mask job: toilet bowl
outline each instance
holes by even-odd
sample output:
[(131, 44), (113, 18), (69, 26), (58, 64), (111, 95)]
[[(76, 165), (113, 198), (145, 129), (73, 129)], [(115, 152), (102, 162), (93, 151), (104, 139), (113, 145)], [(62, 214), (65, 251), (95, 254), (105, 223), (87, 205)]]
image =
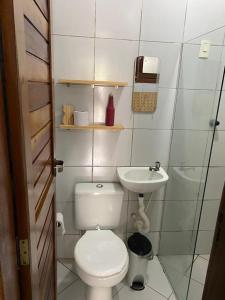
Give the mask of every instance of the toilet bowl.
[(77, 272), (82, 281), (87, 284), (86, 295), (86, 300), (112, 300), (112, 287), (121, 282), (127, 273), (129, 261), (128, 253), (124, 242), (110, 230), (88, 230), (77, 243), (74, 250), (74, 254)]

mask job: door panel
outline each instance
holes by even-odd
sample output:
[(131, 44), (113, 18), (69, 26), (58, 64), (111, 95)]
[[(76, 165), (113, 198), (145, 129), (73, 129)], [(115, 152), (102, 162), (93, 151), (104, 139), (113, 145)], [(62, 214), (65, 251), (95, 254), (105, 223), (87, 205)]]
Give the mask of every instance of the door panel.
[(36, 110), (49, 103), (50, 103), (50, 85), (46, 83), (33, 82), (29, 82), (28, 85), (28, 91), (29, 103), (29, 107), (30, 111), (32, 111)]
[[(13, 173), (16, 186), (15, 197), (16, 203), (18, 235), (19, 239), (28, 239), (29, 243), (30, 264), (26, 266), (20, 266), (20, 273), (22, 285), (22, 300), (56, 299), (55, 290), (55, 194), (53, 135), (53, 106), (51, 68), (50, 26), (49, 4), (44, 0), (3, 0), (5, 11), (9, 16), (7, 22), (13, 24), (12, 33), (14, 40), (14, 47), (9, 48), (8, 33), (5, 32), (5, 60), (7, 68), (6, 73), (6, 90), (9, 95), (8, 115), (11, 141), (11, 151), (13, 163)], [(9, 56), (17, 63), (13, 65), (8, 62)], [(11, 81), (16, 88), (12, 95), (11, 88)]]
[(12, 184), (11, 181), (10, 167), (8, 151), (8, 146), (6, 125), (4, 112), (5, 110), (5, 106), (3, 97), (2, 82), (2, 69), (1, 34), (0, 37), (0, 299), (3, 300), (13, 299), (14, 300), (19, 300), (19, 289), (17, 267), (16, 241), (16, 237), (15, 233), (13, 211), (14, 211), (13, 204)]
[(52, 136), (51, 134), (52, 132), (52, 126), (50, 121), (45, 127), (34, 136), (31, 140), (31, 146), (32, 156), (32, 160), (35, 161), (43, 150), (44, 148), (50, 140)]

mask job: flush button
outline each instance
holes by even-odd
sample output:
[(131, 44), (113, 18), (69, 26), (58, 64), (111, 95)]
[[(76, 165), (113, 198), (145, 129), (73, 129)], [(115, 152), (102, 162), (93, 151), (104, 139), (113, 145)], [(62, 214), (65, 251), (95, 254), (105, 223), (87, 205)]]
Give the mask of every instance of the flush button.
[(98, 188), (102, 188), (103, 186), (103, 184), (97, 184), (96, 187)]

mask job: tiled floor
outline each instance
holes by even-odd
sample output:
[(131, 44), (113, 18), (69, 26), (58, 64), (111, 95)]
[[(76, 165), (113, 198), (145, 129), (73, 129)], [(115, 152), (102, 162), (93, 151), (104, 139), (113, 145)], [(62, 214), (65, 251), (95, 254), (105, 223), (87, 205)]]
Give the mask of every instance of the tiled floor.
[(209, 260), (209, 255), (197, 255), (195, 259), (192, 270), (190, 286), (189, 291), (188, 300), (201, 300), (204, 287), (205, 279), (206, 277)]
[[(113, 300), (150, 300), (163, 300), (167, 299), (172, 300), (176, 300), (173, 294), (172, 289), (165, 275), (159, 262), (156, 256), (153, 261), (149, 262), (148, 271), (148, 279), (146, 287), (143, 291), (134, 291), (129, 288), (125, 281), (113, 288)], [(80, 280), (75, 273), (74, 265), (72, 260), (60, 260), (58, 263), (58, 270), (57, 274), (58, 284), (58, 300), (85, 300), (84, 294), (85, 286)]]
[[(137, 292), (130, 289), (127, 285), (125, 280), (117, 286), (113, 288), (113, 299), (116, 300), (163, 300), (167, 299), (172, 300), (176, 300), (169, 282), (168, 281), (156, 256), (153, 261), (149, 262), (148, 271), (148, 278), (146, 288), (142, 291)], [(58, 263), (57, 278), (58, 282), (58, 300), (85, 300), (84, 293), (85, 295), (85, 285), (80, 280), (76, 274), (73, 260), (60, 260)], [(193, 267), (192, 272), (189, 297), (187, 298), (190, 300), (201, 300), (208, 264), (209, 256), (203, 255), (205, 256), (196, 256)]]

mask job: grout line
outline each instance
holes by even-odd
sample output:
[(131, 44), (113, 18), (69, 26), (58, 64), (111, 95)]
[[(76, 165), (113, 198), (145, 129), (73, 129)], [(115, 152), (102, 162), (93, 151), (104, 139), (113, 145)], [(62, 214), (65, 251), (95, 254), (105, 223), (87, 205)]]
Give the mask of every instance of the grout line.
[[(62, 265), (66, 268), (73, 274), (77, 276), (77, 279), (79, 279), (78, 275), (69, 268), (63, 263), (62, 259), (60, 259), (58, 259)], [(72, 261), (70, 260), (75, 261), (74, 259), (63, 259), (64, 260), (69, 260)]]
[(185, 14), (183, 26), (182, 42), (183, 44), (184, 42), (184, 38), (186, 26), (187, 19), (188, 5), (189, 0), (187, 0), (186, 3)]
[[(120, 286), (122, 287), (114, 294), (112, 298), (113, 298), (118, 294), (119, 294), (120, 291), (125, 288), (125, 284), (124, 286)], [(123, 284), (123, 281), (122, 282)], [(118, 285), (117, 284), (117, 286), (118, 286)], [(100, 299), (99, 298), (99, 300), (100, 300)]]
[(79, 278), (77, 279), (71, 283), (61, 291), (58, 293), (57, 294), (57, 295), (61, 295), (64, 291), (74, 284), (75, 282), (79, 280)]
[(151, 291), (152, 290), (162, 296), (163, 298), (168, 299), (168, 298), (157, 290), (148, 285), (148, 282), (146, 285), (147, 289), (148, 287)]
[[(222, 27), (219, 27), (215, 29), (209, 31), (205, 33), (199, 35), (184, 42), (184, 43), (188, 43), (194, 40), (202, 37), (209, 34), (221, 29), (225, 27), (225, 26), (220, 26)], [(219, 45), (215, 45), (218, 46), (225, 46), (222, 44), (217, 44)]]
[[(209, 259), (207, 259), (201, 256), (203, 255), (199, 254), (198, 256), (202, 259), (207, 261), (208, 263), (209, 261), (210, 257), (210, 253), (209, 255)], [(206, 253), (206, 255), (207, 255), (207, 254)]]
[(122, 41), (137, 42), (157, 43), (162, 44), (169, 44), (178, 45), (182, 43), (179, 41), (170, 41), (152, 40), (142, 40), (139, 35), (139, 39), (132, 39), (120, 38), (110, 37), (94, 36), (87, 36), (79, 35), (65, 34), (61, 34), (55, 33), (51, 35), (53, 36), (77, 38), (95, 39), (108, 40)]

